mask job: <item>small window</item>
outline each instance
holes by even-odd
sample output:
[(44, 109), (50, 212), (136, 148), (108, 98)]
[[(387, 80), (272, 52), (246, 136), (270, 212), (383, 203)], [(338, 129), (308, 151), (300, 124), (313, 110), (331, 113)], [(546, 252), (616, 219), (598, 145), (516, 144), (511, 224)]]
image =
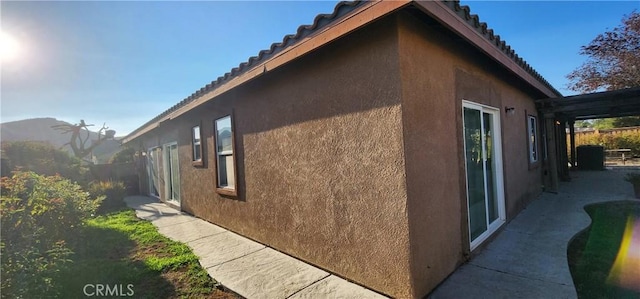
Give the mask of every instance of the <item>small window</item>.
[(234, 154), (233, 129), (231, 115), (215, 120), (215, 139), (216, 153), (217, 183), (217, 191), (220, 193), (230, 195), (236, 195), (235, 188), (236, 177)]
[(537, 124), (537, 120), (535, 116), (529, 115), (527, 117), (528, 143), (529, 151), (529, 163), (536, 163), (538, 160), (538, 151)]
[(198, 125), (199, 126), (194, 126), (192, 129), (192, 161), (194, 165), (202, 165), (202, 150), (201, 135), (200, 126)]

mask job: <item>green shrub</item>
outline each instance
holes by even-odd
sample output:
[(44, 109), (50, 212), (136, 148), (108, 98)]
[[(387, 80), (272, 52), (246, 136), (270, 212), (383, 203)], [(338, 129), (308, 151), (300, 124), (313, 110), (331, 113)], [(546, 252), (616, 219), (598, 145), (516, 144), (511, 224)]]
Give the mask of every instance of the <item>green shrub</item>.
[(124, 182), (116, 181), (97, 181), (89, 184), (89, 192), (92, 197), (104, 197), (102, 203), (98, 209), (97, 213), (103, 214), (112, 211), (117, 210), (125, 206), (124, 200), (123, 200), (126, 194), (126, 186)]
[(136, 150), (130, 147), (125, 147), (118, 152), (110, 159), (109, 163), (130, 163), (134, 162), (135, 151)]
[[(84, 186), (90, 181), (88, 177), (90, 173), (87, 167), (83, 165), (81, 160), (70, 155), (65, 151), (57, 149), (48, 143), (32, 141), (20, 141), (16, 142), (3, 142), (2, 147), (3, 163), (7, 163), (3, 167), (11, 171), (32, 171), (39, 174), (47, 176), (52, 176), (58, 174)], [(3, 173), (3, 177), (11, 174)]]
[(44, 176), (31, 172), (15, 172), (12, 177), (3, 177), (0, 182), (2, 194), (0, 198), (1, 234), (0, 238), (2, 281), (0, 289), (3, 298), (40, 298), (53, 296), (54, 276), (66, 266), (72, 253), (65, 242), (77, 233), (84, 220), (95, 212), (102, 198), (92, 199), (79, 185), (59, 176)]

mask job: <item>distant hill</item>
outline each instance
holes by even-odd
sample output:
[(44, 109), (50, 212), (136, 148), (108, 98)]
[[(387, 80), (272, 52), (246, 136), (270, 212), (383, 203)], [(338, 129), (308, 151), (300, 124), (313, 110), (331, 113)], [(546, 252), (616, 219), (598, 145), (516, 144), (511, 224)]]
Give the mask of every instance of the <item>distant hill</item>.
[[(71, 137), (70, 133), (64, 134), (61, 131), (53, 129), (52, 126), (59, 125), (70, 124), (53, 118), (36, 118), (17, 121), (0, 123), (0, 141), (42, 141), (50, 143), (56, 148), (60, 148), (65, 144), (69, 142)], [(104, 142), (99, 146), (95, 148), (93, 153), (96, 157), (98, 163), (107, 163), (112, 156), (120, 150), (121, 144), (116, 136), (115, 140), (108, 140)], [(99, 135), (95, 132), (89, 131), (90, 137), (87, 143), (90, 144), (91, 140), (97, 140)], [(68, 145), (63, 148), (68, 150), (70, 154), (73, 154), (71, 149)], [(82, 137), (86, 136), (83, 132)], [(99, 130), (99, 125), (95, 125), (97, 126)]]

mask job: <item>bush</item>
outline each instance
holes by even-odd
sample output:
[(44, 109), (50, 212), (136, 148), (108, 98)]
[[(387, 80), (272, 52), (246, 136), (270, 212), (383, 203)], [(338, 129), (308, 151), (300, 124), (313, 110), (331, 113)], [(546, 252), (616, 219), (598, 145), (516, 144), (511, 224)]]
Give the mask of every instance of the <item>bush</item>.
[(66, 266), (72, 253), (65, 243), (70, 237), (76, 234), (83, 221), (95, 212), (102, 198), (93, 199), (76, 184), (60, 176), (44, 176), (31, 172), (15, 172), (12, 177), (3, 177), (0, 182), (2, 194), (0, 198), (1, 234), (0, 238), (2, 281), (0, 289), (3, 298), (39, 298), (55, 296), (52, 292), (56, 273)]
[(112, 211), (117, 210), (125, 206), (124, 200), (123, 200), (126, 194), (126, 186), (124, 182), (116, 181), (101, 181), (90, 183), (89, 188), (89, 192), (92, 197), (105, 197), (98, 209), (97, 213), (103, 214)]
[[(58, 174), (84, 186), (90, 181), (88, 178), (89, 172), (87, 167), (83, 165), (81, 160), (75, 157), (71, 156), (65, 151), (57, 149), (48, 143), (32, 141), (19, 141), (15, 142), (2, 142), (3, 163), (7, 163), (2, 166), (10, 171), (32, 171), (39, 174), (47, 176), (52, 176)], [(3, 173), (2, 176), (9, 176), (9, 173)]]
[(136, 152), (133, 148), (129, 147), (125, 147), (114, 155), (110, 160), (109, 163), (133, 163), (134, 161), (135, 152)]

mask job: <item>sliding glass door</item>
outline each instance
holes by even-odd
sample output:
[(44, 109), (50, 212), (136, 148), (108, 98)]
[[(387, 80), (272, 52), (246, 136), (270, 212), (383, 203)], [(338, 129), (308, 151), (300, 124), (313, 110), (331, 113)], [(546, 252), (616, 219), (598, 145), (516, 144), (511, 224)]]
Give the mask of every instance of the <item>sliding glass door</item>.
[(468, 218), (470, 241), (472, 250), (482, 242), (503, 224), (505, 220), (501, 146), (500, 133), (500, 118), (499, 109), (464, 101), (463, 106), (463, 125), (466, 177)]
[(160, 197), (158, 187), (160, 183), (160, 161), (161, 147), (156, 147), (154, 148), (150, 148), (147, 153), (147, 168), (148, 176), (149, 194), (156, 197)]
[(173, 202), (175, 204), (180, 205), (180, 180), (179, 176), (178, 153), (178, 147), (177, 143), (171, 143), (169, 144), (165, 144), (163, 150), (164, 154), (163, 159), (164, 165), (164, 172), (165, 194), (166, 200)]

